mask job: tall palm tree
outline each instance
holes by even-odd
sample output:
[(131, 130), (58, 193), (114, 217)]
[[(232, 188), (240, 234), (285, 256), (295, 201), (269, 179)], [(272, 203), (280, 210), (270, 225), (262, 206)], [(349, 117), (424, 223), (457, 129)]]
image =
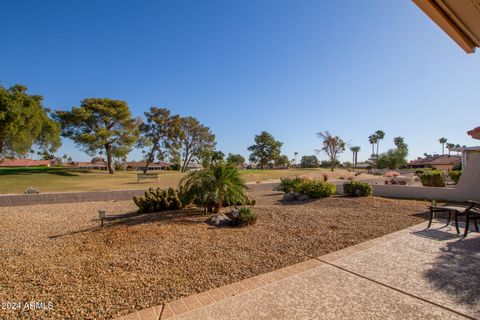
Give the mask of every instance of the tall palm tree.
[(451, 153), (451, 149), (455, 148), (455, 144), (451, 143), (447, 143), (446, 145), (448, 150), (448, 154), (450, 157)]
[(245, 199), (246, 195), (246, 186), (237, 168), (221, 163), (216, 163), (204, 169), (192, 172), (183, 178), (180, 183), (182, 187), (188, 195), (188, 197), (194, 199), (202, 205), (206, 205), (210, 212), (213, 208), (215, 213), (219, 212), (224, 202), (228, 199), (228, 202), (235, 203)]
[(444, 149), (446, 142), (447, 144), (447, 139), (444, 137), (443, 137), (439, 139), (439, 142), (442, 146), (442, 155), (444, 155)]
[(404, 140), (404, 138), (402, 137), (395, 137), (394, 139), (394, 143), (397, 148), (400, 148), (405, 145)]
[(295, 159), (294, 163), (296, 166), (297, 162), (297, 158), (298, 152), (294, 152), (294, 159)]
[(379, 146), (380, 140), (383, 140), (385, 136), (385, 133), (381, 130), (377, 130), (375, 133), (375, 134), (377, 138), (376, 155), (378, 160), (379, 152)]
[(375, 158), (375, 144), (376, 144), (378, 140), (378, 136), (377, 138), (376, 134), (373, 134), (369, 136), (369, 142), (372, 146), (372, 158)]
[(354, 168), (355, 168), (357, 164), (357, 159), (358, 153), (360, 150), (360, 146), (353, 146), (349, 149), (352, 151), (353, 155), (353, 163), (352, 161)]

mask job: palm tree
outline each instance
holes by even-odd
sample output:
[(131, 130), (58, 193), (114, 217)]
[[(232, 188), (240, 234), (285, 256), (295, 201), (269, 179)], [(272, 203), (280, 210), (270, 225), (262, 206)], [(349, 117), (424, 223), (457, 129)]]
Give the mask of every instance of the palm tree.
[(379, 152), (379, 146), (380, 140), (383, 140), (385, 136), (385, 133), (381, 130), (377, 130), (375, 133), (375, 134), (377, 138), (377, 142), (376, 140), (377, 145), (376, 154), (378, 160)]
[(375, 144), (376, 144), (378, 140), (378, 136), (377, 138), (376, 134), (373, 134), (369, 136), (369, 142), (372, 146), (372, 154), (371, 156), (372, 162), (375, 162), (375, 157), (376, 159), (375, 152)]
[(223, 163), (216, 163), (206, 168), (196, 171), (191, 172), (181, 180), (180, 184), (189, 198), (194, 200), (202, 205), (206, 205), (210, 213), (212, 210), (217, 214), (225, 201), (235, 203), (245, 199), (246, 195), (246, 186), (236, 167), (230, 166)]
[(402, 137), (395, 137), (394, 139), (394, 143), (397, 148), (400, 148), (404, 146), (405, 145), (404, 140), (404, 138)]
[(360, 146), (354, 146), (350, 147), (351, 152), (352, 150), (353, 156), (353, 167), (355, 168), (357, 164), (357, 159), (358, 153), (360, 150)]
[(297, 158), (298, 152), (294, 152), (294, 165), (298, 164), (297, 163)]
[(448, 150), (448, 154), (450, 157), (451, 153), (451, 149), (455, 148), (455, 144), (451, 143), (447, 143), (446, 145)]
[(442, 156), (444, 153), (444, 149), (446, 142), (447, 144), (447, 139), (444, 137), (443, 137), (439, 139), (439, 142), (442, 146)]

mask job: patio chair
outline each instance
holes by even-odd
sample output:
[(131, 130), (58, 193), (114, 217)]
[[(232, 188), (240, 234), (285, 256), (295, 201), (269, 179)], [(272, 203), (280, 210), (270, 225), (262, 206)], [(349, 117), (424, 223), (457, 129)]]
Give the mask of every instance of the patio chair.
[(466, 237), (468, 232), (470, 221), (473, 220), (476, 231), (479, 232), (479, 229), (477, 221), (480, 217), (480, 202), (472, 200), (468, 200), (465, 205), (459, 204), (448, 204), (441, 206), (430, 206), (430, 218), (429, 223), (427, 228), (430, 228), (431, 226), (434, 215), (437, 212), (448, 212), (447, 226), (450, 222), (452, 213), (454, 214), (455, 224), (457, 234), (460, 234), (458, 223), (458, 216), (462, 216), (465, 215), (465, 226), (464, 237)]

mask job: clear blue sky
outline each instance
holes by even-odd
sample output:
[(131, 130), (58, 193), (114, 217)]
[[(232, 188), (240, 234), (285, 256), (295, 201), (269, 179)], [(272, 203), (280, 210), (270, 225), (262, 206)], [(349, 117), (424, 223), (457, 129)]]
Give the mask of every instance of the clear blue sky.
[[(451, 143), (477, 145), (476, 141), (466, 136), (466, 131), (480, 124), (480, 53), (468, 56), (410, 1), (333, 1), (304, 0), (170, 1), (14, 1), (0, 0), (0, 27), (2, 34), (0, 57), (0, 80), (5, 87), (18, 83), (28, 86), (31, 93), (44, 95), (46, 106), (55, 109), (70, 109), (86, 97), (106, 97), (126, 100), (135, 116), (139, 116), (152, 105), (169, 108), (173, 113), (195, 116), (216, 134), (219, 150), (248, 155), (247, 147), (252, 144), (254, 135), (265, 129), (285, 144), (282, 151), (292, 159), (294, 150), (300, 155), (313, 154), (320, 144), (316, 132), (327, 130), (362, 148), (358, 158), (364, 160), (370, 153), (368, 135), (380, 128), (387, 133), (380, 151), (393, 146), (393, 137), (403, 136), (410, 147), (410, 157), (442, 151), (437, 139), (445, 135)], [(88, 160), (88, 156), (77, 150), (72, 141), (65, 141), (58, 155), (66, 153), (78, 160)], [(141, 159), (137, 150), (130, 155), (130, 159)], [(351, 153), (346, 151), (341, 159), (350, 160)]]

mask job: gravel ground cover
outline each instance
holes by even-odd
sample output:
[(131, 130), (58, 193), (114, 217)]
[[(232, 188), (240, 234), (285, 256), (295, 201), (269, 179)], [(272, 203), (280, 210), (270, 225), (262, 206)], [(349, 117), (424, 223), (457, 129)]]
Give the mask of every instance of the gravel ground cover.
[[(75, 319), (83, 318), (108, 319), (250, 277), (292, 264), (396, 231), (425, 220), (427, 202), (376, 198), (355, 198), (333, 197), (304, 203), (282, 204), (280, 192), (258, 192), (251, 195), (259, 202), (254, 208), (258, 216), (257, 224), (244, 228), (213, 228), (204, 223), (208, 215), (193, 209), (143, 215), (132, 214), (136, 209), (132, 201), (45, 205), (0, 208), (0, 310), (0, 319), (32, 318)], [(100, 230), (96, 212), (99, 207), (105, 208), (108, 216), (115, 215)], [(49, 310), (30, 310), (22, 303), (30, 301), (42, 302), (53, 309)], [(21, 311), (11, 309), (18, 306), (15, 302), (21, 302)]]

